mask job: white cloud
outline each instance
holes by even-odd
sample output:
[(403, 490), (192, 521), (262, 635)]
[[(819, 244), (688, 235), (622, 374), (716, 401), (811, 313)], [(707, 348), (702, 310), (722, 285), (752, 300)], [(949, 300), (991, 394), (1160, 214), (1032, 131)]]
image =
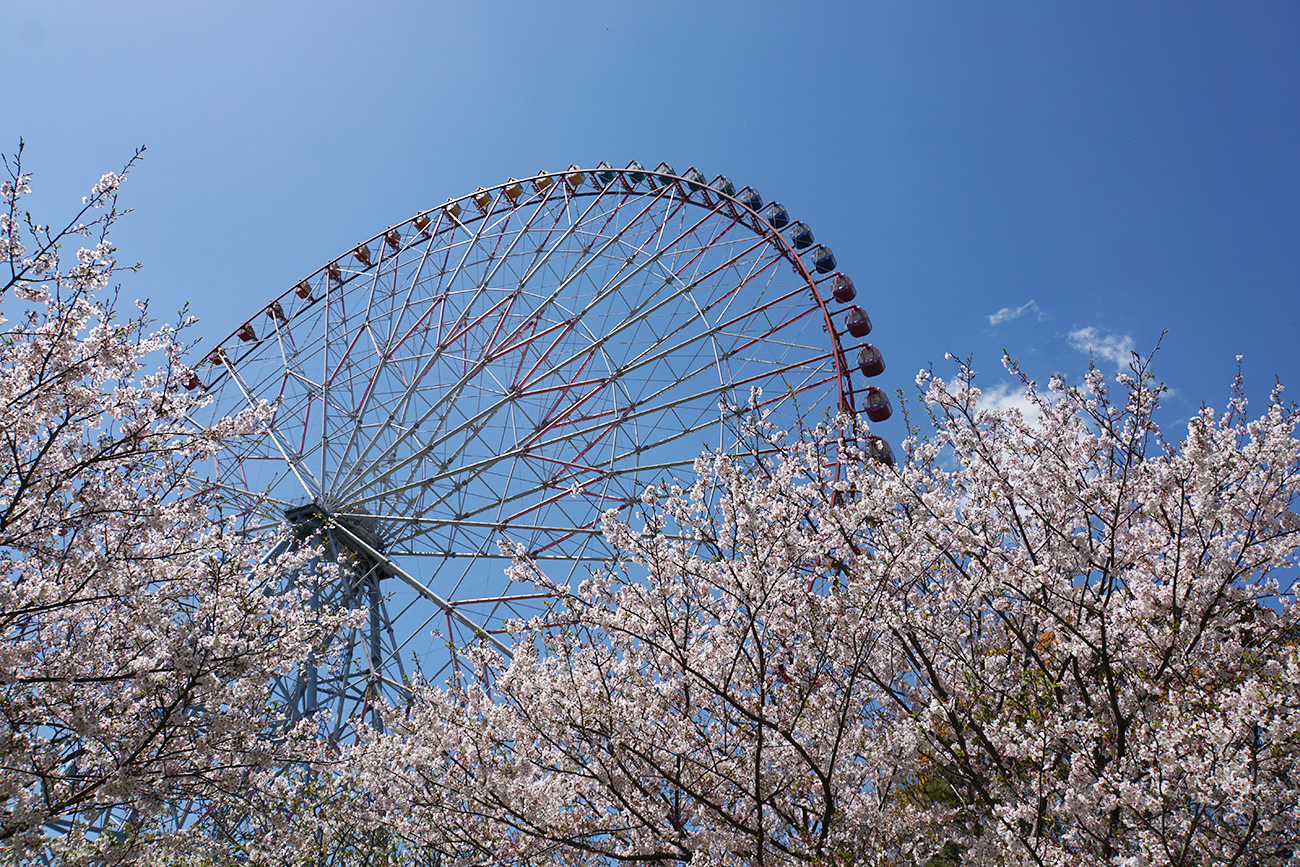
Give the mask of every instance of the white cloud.
[(1135, 344), (1133, 338), (1127, 335), (1110, 335), (1102, 336), (1096, 327), (1090, 326), (1069, 332), (1068, 339), (1074, 348), (1091, 356), (1112, 362), (1118, 367), (1124, 367), (1131, 359)]
[(990, 388), (982, 388), (978, 404), (979, 408), (993, 410), (1019, 409), (1028, 424), (1037, 424), (1041, 417), (1040, 409), (1029, 400), (1023, 388), (1017, 384), (1002, 382)]
[(988, 316), (989, 326), (995, 326), (1018, 318), (1032, 312), (1041, 321), (1044, 315), (1034, 299), (1032, 299), (1018, 307), (1004, 307), (995, 313)]

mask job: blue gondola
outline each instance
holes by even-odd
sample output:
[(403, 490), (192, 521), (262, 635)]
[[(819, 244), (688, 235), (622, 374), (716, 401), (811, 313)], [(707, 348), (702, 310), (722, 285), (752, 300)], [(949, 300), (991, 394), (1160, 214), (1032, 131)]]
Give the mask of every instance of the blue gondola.
[(747, 186), (742, 189), (736, 196), (737, 201), (747, 208), (753, 211), (758, 211), (763, 205), (763, 201), (760, 195), (754, 190)]
[(801, 221), (795, 221), (790, 228), (790, 239), (793, 245), (797, 249), (804, 249), (812, 245), (814, 238), (812, 231), (809, 226)]
[(709, 184), (712, 188), (723, 195), (733, 197), (737, 194), (734, 185), (730, 179), (723, 175), (719, 175)]
[(815, 269), (820, 273), (828, 273), (834, 270), (836, 266), (836, 260), (831, 250), (827, 247), (819, 245), (813, 252), (812, 259)]
[(789, 216), (787, 210), (778, 202), (771, 202), (764, 211), (762, 215), (766, 221), (776, 229), (780, 229), (789, 224)]

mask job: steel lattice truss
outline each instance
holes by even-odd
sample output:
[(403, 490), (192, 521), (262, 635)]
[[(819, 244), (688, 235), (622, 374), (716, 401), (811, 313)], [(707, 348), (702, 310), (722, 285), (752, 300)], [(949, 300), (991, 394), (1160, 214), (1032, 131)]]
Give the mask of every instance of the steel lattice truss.
[(699, 174), (600, 167), (502, 183), (386, 230), (296, 285), (230, 336), (199, 370), (215, 418), (263, 400), (275, 406), (274, 424), (264, 436), (243, 442), (212, 465), (211, 477), (254, 531), (276, 532), (289, 520), (299, 540), (316, 539), (331, 559), (349, 553), (347, 577), (313, 587), (318, 603), (368, 608), (367, 624), (335, 639), (344, 663), (331, 671), (311, 665), (278, 696), (296, 715), (327, 707), (340, 726), (380, 692), (396, 698), (415, 672), (437, 679), (457, 660), (454, 649), (476, 639), (498, 643), (506, 620), (543, 614), (549, 593), (507, 581), (502, 543), (528, 551), (558, 584), (583, 578), (609, 554), (598, 528), (602, 512), (635, 503), (647, 485), (688, 474), (702, 449), (731, 448), (729, 418), (761, 388), (761, 403), (787, 425), (853, 404), (864, 389), (841, 344), (844, 313), (814, 265), (722, 178), (707, 186)]

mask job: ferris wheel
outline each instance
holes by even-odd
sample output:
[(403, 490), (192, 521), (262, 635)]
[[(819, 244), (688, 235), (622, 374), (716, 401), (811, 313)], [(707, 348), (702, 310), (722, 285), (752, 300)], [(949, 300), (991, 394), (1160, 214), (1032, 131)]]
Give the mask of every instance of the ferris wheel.
[[(313, 604), (362, 608), (365, 622), (332, 639), (340, 662), (329, 669), (309, 661), (300, 676), (280, 683), (275, 698), (294, 717), (326, 709), (336, 737), (381, 696), (401, 702), (413, 677), (440, 681), (462, 665), (457, 649), (481, 641), (509, 654), (508, 623), (545, 614), (553, 594), (545, 588), (513, 584), (504, 574), (514, 552), (525, 551), (559, 585), (579, 581), (610, 556), (599, 528), (604, 511), (631, 509), (647, 486), (687, 475), (702, 449), (733, 449), (736, 410), (755, 402), (786, 428), (842, 409), (887, 419), (889, 399), (864, 381), (885, 368), (878, 349), (861, 341), (872, 326), (829, 248), (815, 243), (811, 229), (747, 187), (738, 192), (727, 178), (633, 164), (569, 169), (480, 188), (363, 241), (256, 312), (208, 355), (188, 385), (211, 393), (205, 424), (264, 400), (275, 409), (270, 427), (215, 459), (210, 478), (251, 532), (284, 539), (267, 556), (308, 540), (346, 569), (285, 577), (310, 591)], [(867, 447), (888, 461), (885, 441), (871, 436)]]

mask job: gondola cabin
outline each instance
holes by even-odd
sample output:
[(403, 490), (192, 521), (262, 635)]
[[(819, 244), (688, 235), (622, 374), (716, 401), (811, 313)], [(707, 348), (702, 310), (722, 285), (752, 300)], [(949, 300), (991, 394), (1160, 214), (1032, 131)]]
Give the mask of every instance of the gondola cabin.
[(865, 310), (858, 306), (854, 305), (849, 310), (846, 319), (846, 323), (849, 333), (854, 337), (865, 337), (871, 332), (872, 328), (871, 320)]
[(763, 207), (763, 202), (762, 198), (758, 192), (749, 187), (744, 187), (735, 197), (739, 203), (752, 211), (756, 212)]
[(842, 273), (836, 273), (832, 278), (831, 284), (833, 297), (841, 303), (848, 303), (855, 299), (856, 293), (854, 284), (852, 280), (849, 276)]
[(820, 273), (829, 273), (835, 269), (836, 265), (836, 260), (834, 255), (828, 247), (818, 245), (813, 252), (812, 259), (815, 269)]
[(866, 344), (859, 350), (857, 358), (858, 369), (866, 376), (871, 377), (879, 375), (885, 370), (885, 364), (880, 350), (872, 344)]
[(812, 231), (808, 225), (801, 221), (796, 221), (790, 225), (790, 239), (793, 246), (797, 249), (804, 249), (812, 245), (814, 238)]
[(864, 403), (864, 409), (869, 419), (873, 422), (884, 422), (892, 416), (892, 407), (888, 397), (882, 389), (873, 386), (868, 388)]
[(864, 451), (867, 457), (885, 465), (893, 467), (895, 462), (892, 450), (887, 441), (877, 435), (872, 435), (867, 438)]
[(790, 223), (788, 212), (785, 207), (778, 202), (772, 202), (763, 210), (762, 215), (765, 220), (776, 229), (781, 229)]

